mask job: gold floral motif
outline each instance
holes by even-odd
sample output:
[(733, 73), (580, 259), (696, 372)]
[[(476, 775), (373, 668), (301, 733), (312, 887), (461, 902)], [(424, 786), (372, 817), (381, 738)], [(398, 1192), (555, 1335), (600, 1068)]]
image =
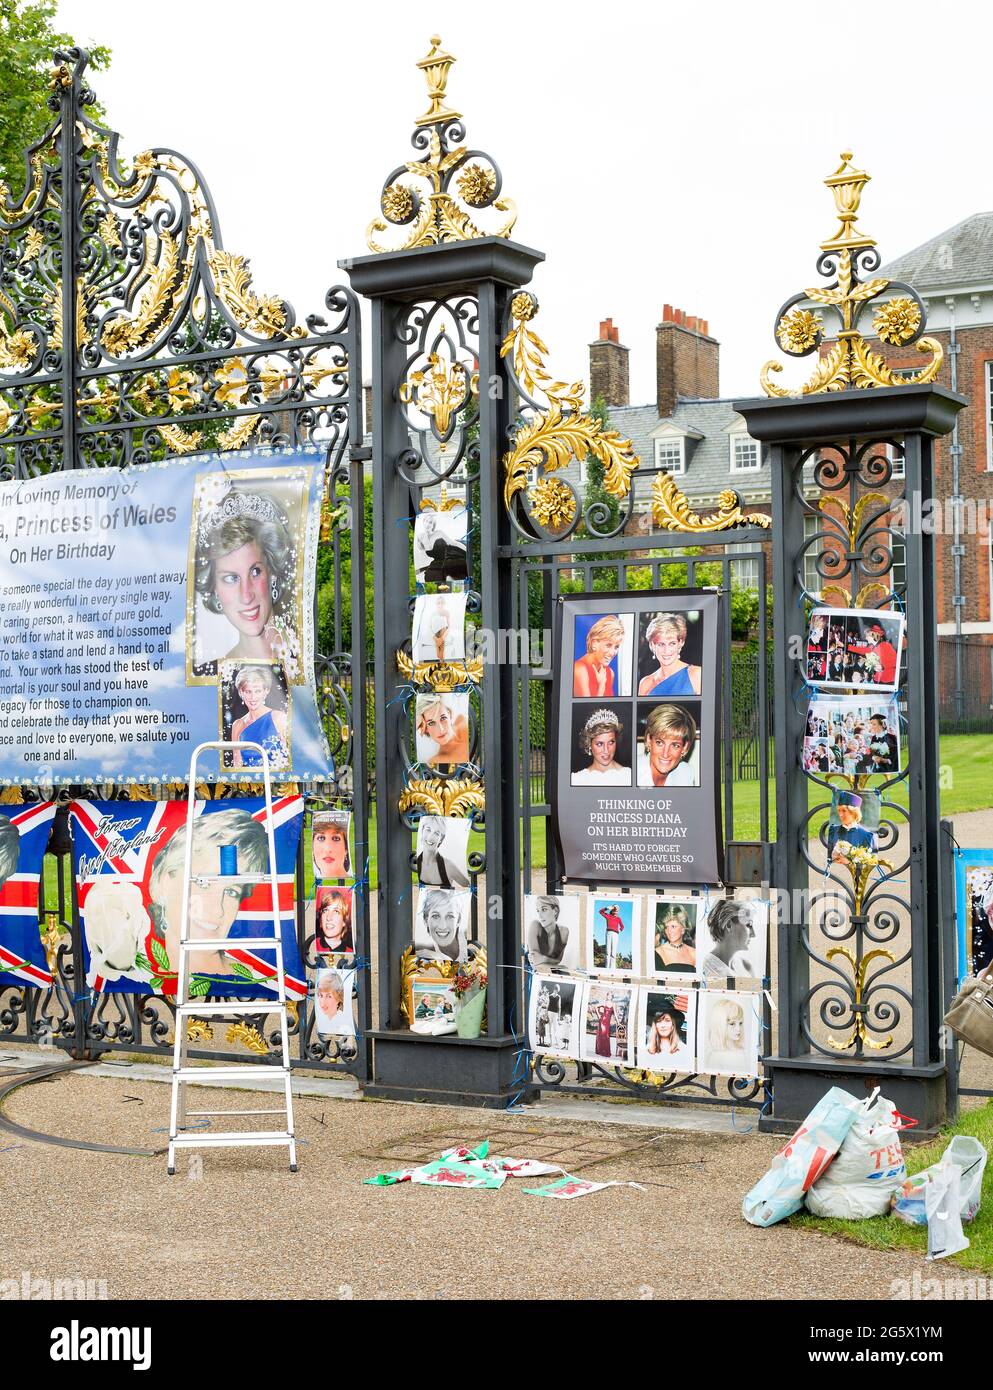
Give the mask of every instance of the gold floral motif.
[(218, 436), (218, 442), (222, 450), (238, 449), (245, 447), (262, 419), (260, 414), (240, 416)]
[(540, 526), (547, 530), (554, 531), (564, 529), (570, 525), (576, 513), (576, 500), (568, 486), (557, 478), (540, 478), (526, 490), (530, 512)]
[(195, 429), (189, 430), (177, 424), (163, 424), (158, 427), (159, 434), (168, 446), (174, 453), (181, 454), (195, 452), (201, 445), (203, 438), (202, 431)]
[(860, 587), (853, 606), (850, 592), (839, 585), (831, 584), (824, 585), (820, 592), (821, 602), (836, 607), (852, 607), (859, 609), (876, 606), (880, 600), (888, 600), (891, 596), (890, 592), (880, 581), (873, 581)]
[(839, 946), (826, 951), (826, 959), (830, 960), (837, 955), (843, 956), (851, 967), (853, 978), (853, 1003), (854, 1021), (852, 1033), (845, 1040), (837, 1040), (830, 1033), (827, 1038), (828, 1044), (837, 1051), (849, 1050), (860, 1042), (871, 1050), (882, 1051), (891, 1046), (893, 1041), (892, 1034), (879, 1041), (871, 1039), (868, 1034), (861, 1006), (865, 990), (866, 974), (869, 966), (875, 958), (884, 958), (894, 964), (896, 958), (889, 950), (882, 948), (871, 950), (857, 960), (850, 948)]
[(22, 263), (26, 264), (36, 258), (42, 249), (44, 242), (43, 233), (39, 227), (31, 227), (24, 238), (22, 257)]
[(264, 1055), (268, 1053), (268, 1046), (265, 1040), (255, 1027), (243, 1022), (239, 1022), (229, 1026), (226, 1033), (226, 1041), (230, 1043), (240, 1043), (248, 1050), (258, 1055)]
[(14, 417), (14, 412), (5, 398), (0, 395), (0, 437), (7, 432), (10, 422)]
[(67, 934), (67, 929), (60, 923), (57, 912), (46, 912), (46, 929), (41, 935), (42, 944), (45, 951), (47, 967), (50, 973), (54, 975), (56, 970), (59, 944)]
[(483, 812), (485, 804), (484, 788), (476, 778), (459, 778), (455, 779), (415, 779), (408, 783), (398, 801), (398, 808), (401, 813), (417, 809), (430, 814), (445, 816), (463, 816), (474, 811)]
[(798, 308), (783, 316), (776, 329), (776, 336), (784, 350), (794, 353), (805, 353), (815, 346), (822, 328), (820, 316), (808, 310)]
[(0, 371), (11, 372), (20, 372), (26, 369), (34, 359), (37, 349), (37, 343), (31, 331), (26, 329), (20, 329), (8, 334), (5, 329), (2, 316), (0, 316)]
[(214, 380), (218, 383), (215, 393), (216, 400), (221, 404), (239, 407), (244, 404), (249, 388), (246, 364), (242, 358), (237, 357), (228, 360), (219, 366), (214, 373)]
[(194, 389), (198, 378), (192, 371), (184, 370), (178, 367), (173, 367), (168, 372), (165, 385), (168, 403), (172, 411), (178, 413), (188, 409), (196, 404), (197, 394)]
[[(899, 373), (889, 367), (882, 356), (868, 347), (857, 324), (866, 306), (896, 284), (879, 276), (860, 283), (857, 276), (858, 254), (876, 245), (874, 239), (859, 231), (856, 225), (862, 192), (871, 176), (851, 166), (852, 154), (848, 151), (842, 153), (840, 169), (823, 181), (833, 194), (840, 226), (832, 237), (820, 244), (838, 270), (834, 285), (807, 289), (803, 294), (815, 304), (835, 309), (841, 325), (831, 349), (820, 358), (810, 379), (797, 392), (778, 386), (771, 378), (783, 369), (777, 361), (766, 362), (759, 376), (766, 395), (779, 398), (835, 391), (929, 383), (935, 380), (942, 366), (943, 350), (935, 338), (921, 337), (914, 346), (931, 360), (915, 373)], [(874, 326), (882, 341), (895, 345), (906, 345), (924, 325), (918, 302), (909, 293), (875, 307)], [(811, 332), (811, 322), (819, 317), (811, 311), (792, 309), (777, 322), (776, 336), (782, 346), (801, 356), (816, 349), (821, 337)]]
[(892, 299), (877, 306), (874, 312), (873, 327), (881, 340), (892, 345), (902, 345), (911, 339), (919, 330), (922, 322), (920, 310), (916, 302), (905, 296)]
[(448, 662), (428, 662), (414, 663), (409, 653), (400, 648), (396, 653), (397, 668), (410, 683), (426, 686), (439, 693), (448, 693), (468, 683), (479, 685), (483, 675), (483, 662), (481, 658), (466, 658), (462, 663)]
[(681, 491), (670, 473), (664, 471), (656, 474), (652, 487), (652, 512), (654, 523), (662, 529), (699, 533), (725, 530), (743, 526), (757, 526), (767, 529), (771, 527), (771, 517), (757, 513), (747, 513), (742, 510), (740, 496), (729, 488), (718, 495), (718, 512), (705, 516), (698, 516), (692, 512), (690, 501)]
[(115, 216), (109, 211), (100, 222), (99, 227), (101, 239), (106, 246), (113, 250), (122, 251), (121, 233), (119, 224)]
[(186, 1027), (187, 1040), (191, 1042), (213, 1040), (214, 1034), (213, 1028), (209, 1020), (192, 1017), (188, 1020)]
[(287, 329), (287, 318), (283, 302), (276, 296), (258, 297), (251, 286), (251, 276), (246, 258), (215, 249), (208, 252), (207, 258), (218, 295), (241, 329), (267, 337), (277, 337)]
[(849, 508), (848, 504), (836, 495), (822, 495), (819, 500), (819, 508), (829, 516), (831, 507), (838, 508), (844, 519), (851, 548), (857, 548), (857, 539), (865, 524), (865, 514), (870, 507), (881, 504), (881, 508), (869, 521), (875, 521), (887, 513), (891, 502), (884, 494), (877, 492), (868, 492), (859, 496), (853, 507)]
[(415, 194), (408, 186), (398, 182), (390, 185), (384, 190), (381, 201), (382, 213), (392, 222), (398, 224), (404, 224), (413, 217), (415, 206)]
[(469, 164), (462, 170), (457, 181), (460, 195), (469, 206), (479, 207), (485, 206), (494, 193), (496, 185), (496, 176), (494, 171), (477, 164)]
[(447, 433), (453, 415), (466, 401), (470, 394), (478, 395), (478, 373), (469, 374), (464, 364), (443, 359), (437, 352), (428, 356), (429, 369), (412, 371), (407, 381), (401, 383), (398, 395), (403, 404), (412, 405), (423, 414), (434, 418), (437, 432), (442, 436)]

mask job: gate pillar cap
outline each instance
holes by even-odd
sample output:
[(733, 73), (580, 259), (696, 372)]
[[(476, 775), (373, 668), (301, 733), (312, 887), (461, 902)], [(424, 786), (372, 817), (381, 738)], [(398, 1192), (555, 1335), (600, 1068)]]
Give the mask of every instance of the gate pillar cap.
[(891, 437), (895, 434), (920, 432), (933, 436), (946, 435), (952, 430), (957, 413), (968, 403), (966, 398), (943, 387), (930, 384), (908, 385), (867, 390), (859, 389), (786, 398), (757, 397), (733, 402), (733, 409), (744, 417), (750, 436), (759, 441), (778, 443), (797, 440), (806, 443), (836, 440), (840, 437)]
[(354, 290), (368, 297), (416, 298), (427, 290), (453, 292), (468, 289), (483, 281), (495, 281), (515, 287), (529, 283), (536, 267), (545, 259), (543, 252), (499, 236), (481, 238), (393, 252), (374, 253), (338, 261), (338, 267), (347, 272)]

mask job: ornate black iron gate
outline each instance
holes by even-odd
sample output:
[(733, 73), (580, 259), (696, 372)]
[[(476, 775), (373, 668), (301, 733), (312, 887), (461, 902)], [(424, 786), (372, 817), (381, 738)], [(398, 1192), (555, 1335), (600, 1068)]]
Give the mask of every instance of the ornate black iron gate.
[[(289, 302), (254, 290), (247, 259), (225, 250), (210, 192), (196, 166), (166, 147), (123, 158), (118, 135), (90, 120), (85, 51), (57, 52), (51, 79), (53, 122), (43, 137), (25, 153), (23, 192), (0, 188), (0, 475), (7, 481), (73, 468), (133, 468), (171, 456), (263, 446), (274, 449), (308, 443), (327, 451), (317, 594), (317, 689), (338, 775), (333, 782), (301, 785), (309, 810), (327, 801), (353, 809), (358, 863), (354, 926), (359, 964), (368, 964), (367, 821), (364, 545), (365, 478), (361, 428), (360, 317), (353, 293), (341, 285), (327, 291), (323, 313), (298, 323)], [(173, 1022), (170, 1002), (159, 996), (89, 995), (85, 982), (65, 811), (56, 820), (42, 884), (41, 919), (54, 986), (0, 988), (0, 1038), (48, 1042), (82, 1056), (113, 1048), (135, 1053), (162, 1053)], [(347, 1052), (317, 1037), (309, 1002), (293, 1023), (298, 1065), (346, 1067), (365, 1076), (365, 1044)], [(314, 935), (306, 921), (309, 862), (302, 849), (297, 866), (297, 925), (303, 961), (314, 968)], [(185, 787), (122, 790), (109, 784), (99, 789), (105, 797), (184, 795)], [(248, 1045), (265, 1054), (273, 1050), (261, 1007)], [(364, 1035), (370, 1018), (369, 975), (359, 993), (359, 1028)], [(37, 799), (38, 787), (5, 790), (3, 802)]]

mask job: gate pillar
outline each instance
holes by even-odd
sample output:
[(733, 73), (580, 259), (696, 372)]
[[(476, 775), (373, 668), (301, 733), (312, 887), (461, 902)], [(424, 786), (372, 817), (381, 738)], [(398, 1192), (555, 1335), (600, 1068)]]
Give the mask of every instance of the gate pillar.
[[(516, 754), (514, 670), (501, 646), (511, 622), (510, 562), (499, 553), (509, 542), (509, 524), (502, 496), (501, 462), (517, 405), (500, 354), (513, 295), (529, 281), (543, 254), (508, 239), (514, 205), (500, 196), (500, 174), (489, 157), (464, 147), (461, 120), (444, 105), (446, 71), (453, 60), (433, 41), (432, 51), (419, 65), (427, 75), (431, 105), (412, 137), (424, 160), (401, 165), (388, 177), (381, 196), (382, 218), (368, 229), (374, 254), (340, 262), (356, 292), (372, 301), (376, 804), (378, 867), (378, 1027), (374, 1029), (370, 1095), (503, 1107), (524, 1088), (517, 879), (517, 807), (504, 790), (503, 769)], [(423, 813), (471, 817), (475, 830), (483, 829), (485, 803), (485, 855), (471, 854), (473, 950), (486, 950), (487, 1027), (479, 1039), (411, 1032), (408, 984), (422, 968), (413, 949), (417, 885), (411, 833)], [(470, 645), (464, 659), (420, 662), (410, 648), (416, 582), (410, 549), (415, 518), (425, 509), (442, 512), (465, 500)], [(423, 758), (415, 736), (418, 696), (451, 694), (456, 711), (468, 703), (469, 757), (452, 764)], [(475, 220), (501, 213), (496, 235), (483, 235)], [(400, 247), (392, 251), (378, 244), (384, 232)], [(457, 583), (426, 586), (462, 593)]]
[[(768, 397), (735, 402), (752, 436), (768, 446), (772, 485), (775, 684), (776, 845), (774, 859), (778, 1001), (767, 1065), (773, 1088), (772, 1128), (796, 1124), (831, 1084), (862, 1096), (876, 1086), (926, 1131), (940, 1125), (946, 1114), (946, 1067), (940, 1039), (943, 1000), (955, 961), (942, 954), (942, 914), (949, 909), (940, 881), (935, 543), (929, 518), (934, 494), (933, 441), (950, 432), (965, 399), (933, 383), (943, 351), (935, 339), (924, 339), (924, 306), (912, 288), (880, 278), (859, 281), (880, 264), (873, 242), (854, 226), (865, 175), (849, 167), (847, 154), (838, 173), (826, 181), (835, 195), (842, 229), (821, 247), (818, 270), (837, 279), (826, 289), (795, 295), (778, 312), (775, 337), (792, 357), (817, 353), (817, 368), (801, 394), (774, 385), (768, 364), (761, 377)], [(888, 620), (904, 615), (906, 636), (894, 719), (902, 748), (898, 768), (868, 773), (868, 763), (836, 766), (829, 746), (824, 767), (803, 743), (812, 701), (857, 693), (865, 703), (884, 704), (893, 697), (868, 685), (868, 667), (842, 666), (852, 685), (827, 687), (807, 646), (809, 615), (814, 608), (875, 610)], [(827, 839), (835, 790), (880, 807), (875, 845), (839, 858)], [(822, 342), (823, 323), (803, 302), (835, 307), (842, 322), (836, 338)], [(900, 350), (899, 362), (931, 357), (925, 368), (897, 370), (884, 358), (887, 348)], [(842, 615), (827, 628), (825, 674), (830, 675), (832, 633), (854, 631)], [(870, 351), (857, 326), (868, 304), (878, 341)]]

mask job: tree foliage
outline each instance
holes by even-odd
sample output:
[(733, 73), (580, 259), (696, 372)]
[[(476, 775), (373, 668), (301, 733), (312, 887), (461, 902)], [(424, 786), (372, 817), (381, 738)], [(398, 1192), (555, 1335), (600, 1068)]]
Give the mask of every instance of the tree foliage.
[[(0, 0), (0, 179), (8, 185), (15, 199), (22, 195), (26, 186), (26, 171), (23, 154), (26, 148), (40, 139), (54, 118), (48, 104), (50, 75), (54, 50), (79, 46), (72, 36), (53, 27), (57, 9), (56, 0), (34, 0), (33, 4), (20, 0)], [(91, 67), (100, 71), (110, 64), (111, 50), (103, 44), (89, 47)], [(100, 118), (104, 113), (98, 105), (87, 109), (87, 114)]]

